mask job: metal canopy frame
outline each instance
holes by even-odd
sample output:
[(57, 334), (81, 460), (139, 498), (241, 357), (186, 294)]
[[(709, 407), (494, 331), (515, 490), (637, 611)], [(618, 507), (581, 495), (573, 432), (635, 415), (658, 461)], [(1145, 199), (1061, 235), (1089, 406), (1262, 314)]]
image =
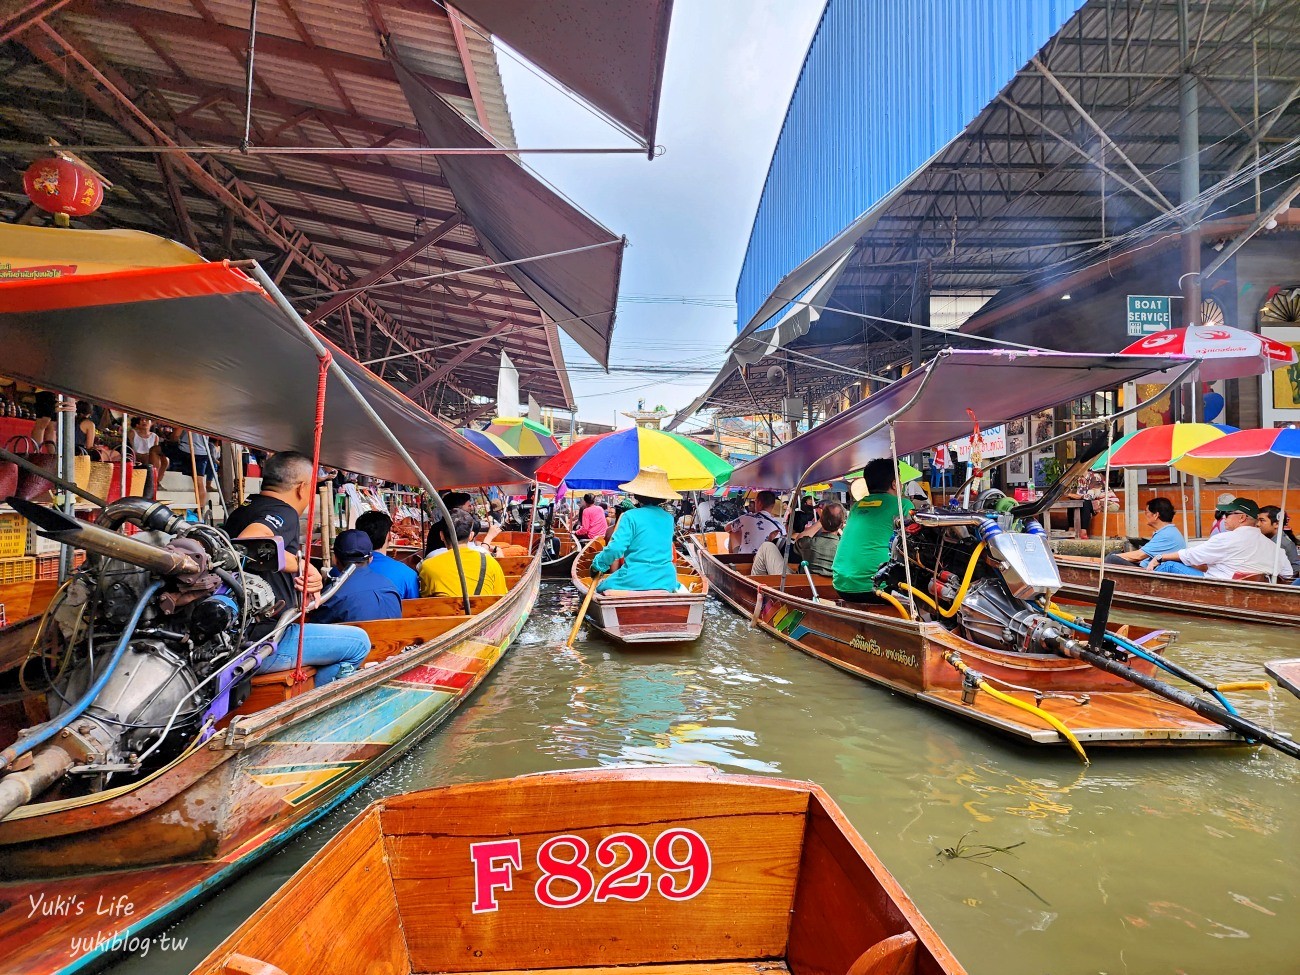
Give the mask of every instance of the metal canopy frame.
[[(425, 408), (462, 419), (495, 393), (498, 350), (505, 347), (530, 392), (542, 405), (572, 407), (573, 400), (556, 327), (503, 271), (483, 269), (413, 285), (353, 293), (345, 300), (308, 297), (426, 274), (472, 269), (493, 263), (459, 210), (434, 157), (383, 156), (207, 155), (196, 152), (102, 155), (86, 159), (114, 183), (98, 213), (77, 224), (140, 229), (180, 239), (210, 258), (255, 259), (264, 264), (305, 318), (363, 361), (414, 352), (376, 365), (377, 375), (414, 394)], [(248, 34), (247, 4), (224, 5), (211, 0), (35, 0), (0, 19), (0, 141), (32, 143), (198, 147), (205, 143), (238, 144), (244, 131)], [(381, 47), (381, 38), (397, 47), (423, 81), (508, 147), (516, 143), (490, 39), (451, 20), (445, 8), (425, 0), (260, 0), (250, 116), (253, 145), (411, 149), (425, 145)], [(33, 155), (0, 149), (0, 220), (32, 220), (19, 177)]]
[[(1180, 54), (1178, 0), (1089, 0), (950, 145), (914, 176), (859, 241), (828, 305), (912, 322), (918, 280), (934, 294), (999, 292), (1002, 298), (1029, 293), (1122, 251), (1117, 238), (1159, 220), (1164, 234), (1179, 227), (1173, 204), (1179, 200)], [(1188, 3), (1191, 67), (1200, 88), (1201, 205), (1193, 212), (1196, 222), (1267, 211), (1294, 187), (1300, 163), (1291, 162), (1225, 194), (1214, 191), (1223, 181), (1249, 172), (1260, 156), (1300, 140), (1300, 4), (1242, 0), (1196, 0)], [(819, 323), (789, 348), (878, 372), (882, 360), (895, 366), (912, 360), (910, 328), (864, 322), (860, 340), (869, 348), (829, 349)], [(727, 415), (779, 411), (787, 382), (769, 384), (751, 374), (748, 391), (735, 371), (715, 382), (702, 409), (717, 408)], [(794, 358), (798, 388), (835, 383), (834, 374)], [(945, 343), (938, 336), (925, 336), (922, 354)], [(783, 361), (778, 352), (758, 368)]]

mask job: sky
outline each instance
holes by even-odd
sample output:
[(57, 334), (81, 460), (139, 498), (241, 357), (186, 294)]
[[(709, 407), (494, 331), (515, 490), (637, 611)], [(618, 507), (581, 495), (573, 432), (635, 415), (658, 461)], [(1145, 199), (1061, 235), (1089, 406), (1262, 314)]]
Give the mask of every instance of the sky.
[[(671, 413), (688, 405), (712, 380), (736, 331), (735, 287), (767, 169), (793, 88), (825, 0), (675, 0), (656, 140), (667, 152), (651, 162), (642, 155), (552, 155), (527, 157), (528, 166), (611, 231), (628, 237), (608, 376), (566, 336), (562, 342), (582, 420), (631, 426), (621, 411), (664, 405)], [(509, 51), (499, 49), (498, 58), (518, 145), (534, 147), (626, 146), (630, 141)], [(678, 372), (636, 373), (635, 367)]]

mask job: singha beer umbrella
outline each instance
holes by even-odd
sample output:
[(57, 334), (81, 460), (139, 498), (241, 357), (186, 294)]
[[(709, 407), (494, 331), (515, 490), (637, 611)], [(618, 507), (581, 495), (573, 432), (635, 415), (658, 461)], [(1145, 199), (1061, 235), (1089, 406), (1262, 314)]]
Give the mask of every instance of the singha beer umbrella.
[(1289, 345), (1258, 334), (1227, 326), (1200, 325), (1161, 331), (1148, 335), (1120, 350), (1120, 355), (1166, 355), (1202, 359), (1198, 375), (1204, 380), (1230, 379), (1263, 374), (1297, 363), (1297, 352)]

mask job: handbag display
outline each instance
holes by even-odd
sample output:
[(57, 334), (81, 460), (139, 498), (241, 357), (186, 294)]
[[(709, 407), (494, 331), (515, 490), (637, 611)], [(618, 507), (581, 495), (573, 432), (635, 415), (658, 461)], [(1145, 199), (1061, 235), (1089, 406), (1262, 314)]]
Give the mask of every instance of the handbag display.
[[(58, 456), (53, 453), (44, 453), (34, 439), (24, 436), (12, 438), (7, 445), (8, 450), (44, 471), (56, 476), (58, 472)], [(14, 495), (24, 500), (32, 500), (54, 489), (54, 481), (19, 467)]]

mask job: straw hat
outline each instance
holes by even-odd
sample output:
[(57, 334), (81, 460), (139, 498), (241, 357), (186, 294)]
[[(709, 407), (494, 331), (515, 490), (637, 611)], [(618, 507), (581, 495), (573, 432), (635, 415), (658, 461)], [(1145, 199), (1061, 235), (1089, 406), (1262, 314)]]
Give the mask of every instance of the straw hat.
[(642, 467), (634, 480), (619, 485), (619, 489), (630, 494), (666, 500), (679, 500), (682, 496), (672, 488), (666, 473), (661, 467)]

